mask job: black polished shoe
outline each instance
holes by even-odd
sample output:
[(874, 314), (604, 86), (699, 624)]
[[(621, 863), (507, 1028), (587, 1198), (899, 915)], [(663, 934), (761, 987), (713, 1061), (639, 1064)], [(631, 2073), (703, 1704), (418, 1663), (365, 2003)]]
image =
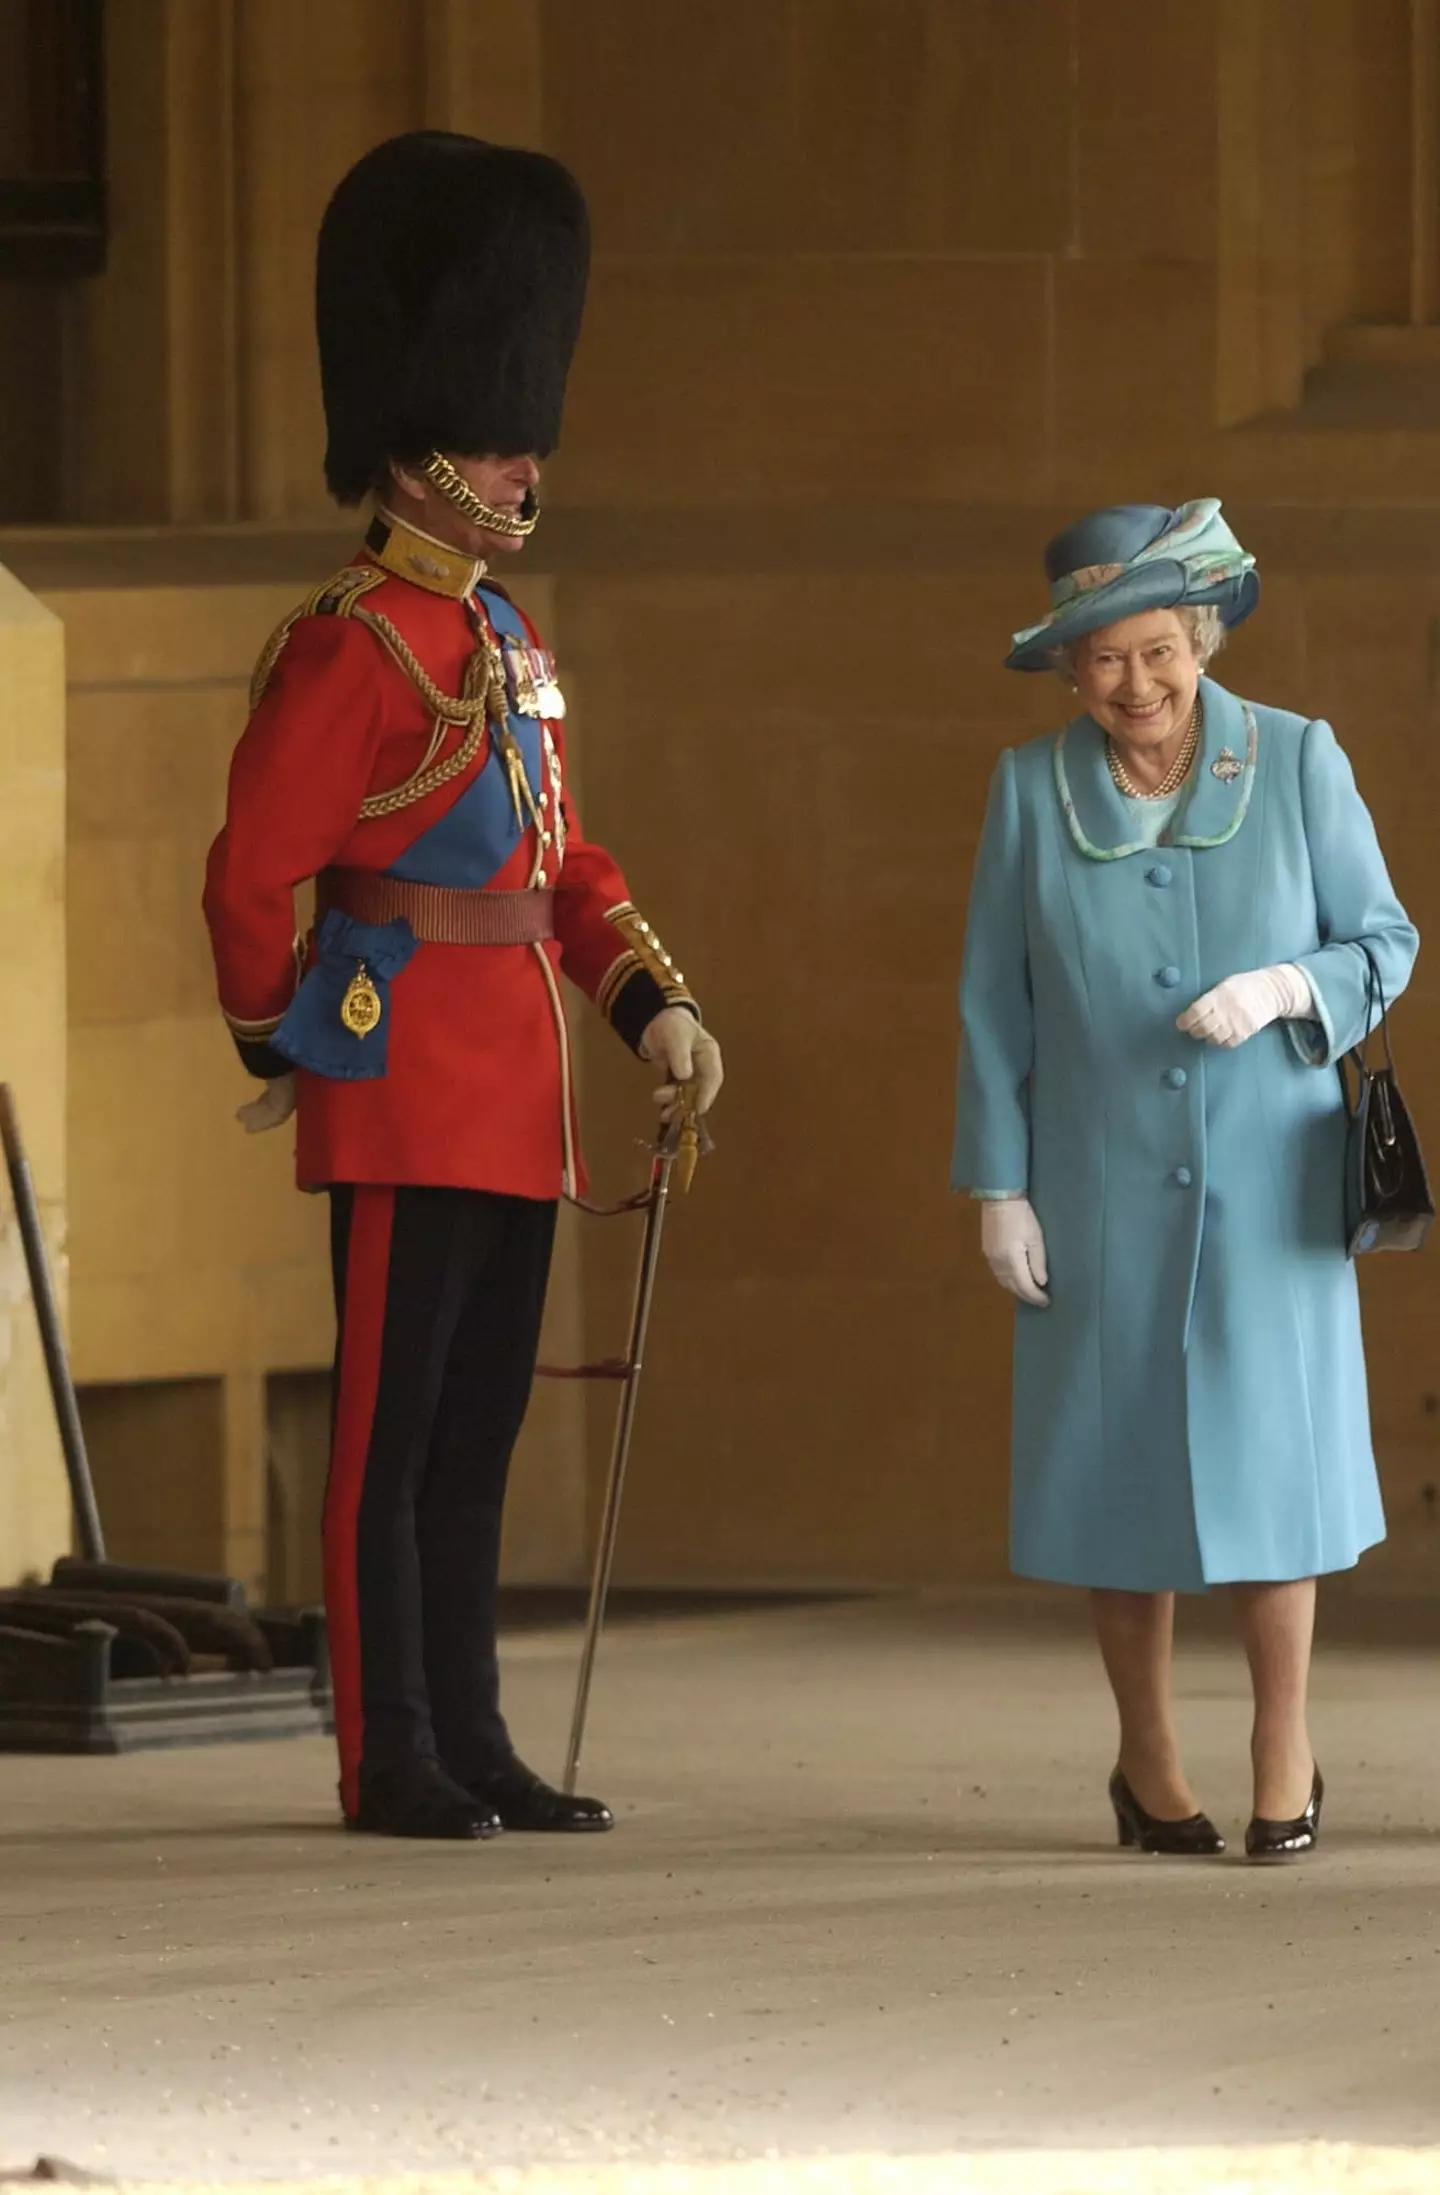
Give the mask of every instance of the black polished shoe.
[(482, 1840), (498, 1833), (502, 1825), (498, 1814), (451, 1779), (437, 1761), (418, 1759), (403, 1766), (362, 1773), (358, 1811), (345, 1819), (348, 1828), (358, 1832), (406, 1838), (464, 1841)]
[(491, 1808), (506, 1831), (565, 1833), (593, 1833), (611, 1830), (614, 1816), (602, 1802), (592, 1798), (567, 1795), (542, 1780), (522, 1762), (516, 1760), (484, 1777), (469, 1780), (465, 1788), (475, 1803)]
[(1275, 1861), (1298, 1857), (1312, 1850), (1317, 1843), (1325, 1789), (1323, 1780), (1317, 1764), (1314, 1774), (1310, 1799), (1303, 1813), (1295, 1819), (1281, 1822), (1255, 1816), (1246, 1830), (1245, 1845), (1247, 1859), (1254, 1861)]
[(1224, 1853), (1226, 1843), (1207, 1816), (1201, 1812), (1179, 1820), (1164, 1820), (1151, 1816), (1140, 1805), (1122, 1771), (1117, 1767), (1110, 1780), (1109, 1795), (1114, 1810), (1120, 1846), (1153, 1855), (1197, 1857), (1215, 1857)]

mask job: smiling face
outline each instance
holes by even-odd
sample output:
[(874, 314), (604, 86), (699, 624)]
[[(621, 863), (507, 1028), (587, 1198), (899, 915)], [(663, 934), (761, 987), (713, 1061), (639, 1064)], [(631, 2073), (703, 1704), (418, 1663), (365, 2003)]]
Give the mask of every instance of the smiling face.
[[(524, 545), (524, 538), (497, 534), (471, 523), (421, 472), (392, 463), (390, 468), (395, 512), (429, 536), (478, 560), (519, 551)], [(454, 469), (489, 507), (518, 515), (527, 493), (538, 487), (541, 469), (530, 455), (470, 457), (449, 453)]]
[(1081, 638), (1072, 656), (1073, 674), (1080, 698), (1091, 717), (1123, 751), (1157, 758), (1184, 738), (1195, 703), (1201, 668), (1190, 629), (1172, 609), (1158, 609), (1127, 618)]

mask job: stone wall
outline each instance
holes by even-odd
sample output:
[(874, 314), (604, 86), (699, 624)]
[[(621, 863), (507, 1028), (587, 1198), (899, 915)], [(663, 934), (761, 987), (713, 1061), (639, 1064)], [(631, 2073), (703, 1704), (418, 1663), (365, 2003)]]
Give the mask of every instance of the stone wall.
[[(591, 196), (598, 256), (550, 512), (525, 564), (557, 635), (583, 757), (587, 811), (700, 988), (732, 1061), (717, 1155), (669, 1241), (623, 1560), (647, 1578), (943, 1578), (1003, 1568), (1006, 1314), (977, 1260), (972, 1216), (944, 1196), (956, 973), (973, 836), (996, 749), (1057, 720), (1060, 689), (1000, 670), (1007, 632), (1036, 613), (1039, 550), (1050, 530), (1096, 501), (1220, 493), (1265, 564), (1266, 605), (1221, 669), (1263, 699), (1333, 715), (1421, 928), (1434, 930), (1440, 396), (1407, 343), (1410, 162), (1407, 0), (760, 0), (111, 0), (115, 253), (100, 282), (30, 308), (64, 355), (58, 375), (0, 354), (28, 438), (51, 405), (54, 515), (104, 528), (148, 522), (195, 574), (139, 599), (140, 537), (75, 532), (8, 553), (62, 610), (84, 652), (72, 710), (72, 1099), (77, 1341), (96, 1391), (143, 1379), (239, 1378), (226, 1417), (212, 1390), (187, 1438), (245, 1456), (230, 1518), (258, 1562), (264, 1452), (304, 1450), (326, 1321), (315, 1213), (284, 1192), (284, 1153), (237, 1148), (228, 1123), (237, 1077), (210, 1012), (192, 900), (248, 651), (282, 591), (329, 567), (309, 298), (313, 229), (338, 172), (377, 137), (425, 121), (546, 145), (574, 163)], [(1440, 1267), (1398, 1259), (1369, 1274), (1378, 1427), (1399, 1531), (1391, 1562), (1429, 1573), (1440, 1462)], [(527, 1574), (574, 1574), (581, 1546), (578, 1414), (536, 1449)], [(629, 1187), (646, 1114), (635, 1071), (602, 1034), (584, 1046), (590, 1144), (605, 1186)], [(623, 1332), (629, 1248), (593, 1226), (576, 1234), (567, 1317), (598, 1354)], [(1440, 1150), (1436, 982), (1428, 957), (1397, 1026), (1407, 1090)], [(100, 540), (113, 562), (82, 604), (67, 574)], [(39, 508), (17, 426), (0, 473)], [(234, 1340), (157, 1365), (185, 1326)], [(590, 1476), (604, 1466), (608, 1400), (588, 1409)], [(145, 1075), (162, 1067), (182, 1094), (149, 1113)], [(134, 744), (135, 785), (112, 805), (109, 775)], [(121, 1454), (133, 1405), (111, 1402)]]
[[(0, 955), (0, 1079), (11, 1085), (59, 1293), (65, 1294), (66, 1119), (64, 638), (60, 622), (0, 566), (0, 875), (3, 879), (5, 948)], [(58, 1443), (9, 1184), (0, 1185), (0, 1584), (42, 1569), (68, 1546), (68, 1513)]]

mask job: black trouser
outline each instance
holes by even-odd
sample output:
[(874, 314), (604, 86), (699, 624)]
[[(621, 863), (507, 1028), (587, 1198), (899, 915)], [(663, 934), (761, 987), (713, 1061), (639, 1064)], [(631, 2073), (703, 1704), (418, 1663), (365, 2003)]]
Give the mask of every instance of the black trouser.
[(326, 1582), (343, 1805), (355, 1812), (361, 1772), (435, 1756), (461, 1781), (477, 1778), (513, 1757), (499, 1705), (496, 1605), (502, 1514), (510, 1459), (530, 1395), (555, 1228), (557, 1204), (477, 1191), (429, 1187), (337, 1186), (331, 1189), (332, 1252), (338, 1325), (334, 1432), (324, 1528)]

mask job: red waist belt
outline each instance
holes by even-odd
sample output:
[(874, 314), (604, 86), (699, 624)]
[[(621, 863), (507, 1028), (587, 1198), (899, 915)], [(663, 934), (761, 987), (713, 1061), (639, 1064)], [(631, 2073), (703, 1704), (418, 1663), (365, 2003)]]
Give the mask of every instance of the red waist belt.
[(548, 889), (506, 890), (442, 887), (361, 870), (330, 869), (317, 878), (316, 921), (334, 908), (359, 921), (377, 925), (404, 918), (420, 942), (490, 946), (526, 945), (554, 938), (554, 892)]

